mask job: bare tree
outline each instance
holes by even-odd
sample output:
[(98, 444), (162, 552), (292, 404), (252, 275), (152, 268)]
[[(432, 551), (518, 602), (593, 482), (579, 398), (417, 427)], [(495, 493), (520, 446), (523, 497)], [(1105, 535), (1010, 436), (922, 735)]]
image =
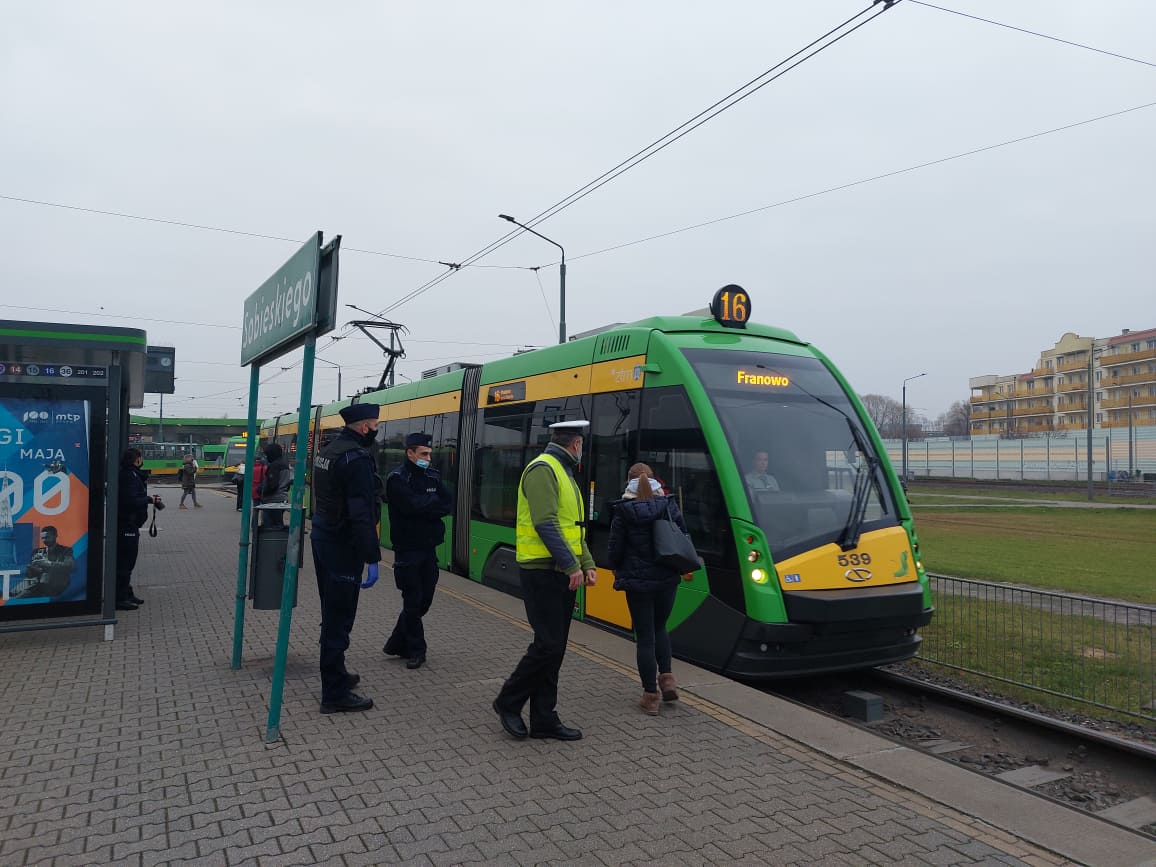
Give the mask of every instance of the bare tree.
[[(881, 436), (888, 438), (897, 438), (901, 436), (902, 428), (902, 403), (886, 396), (874, 394), (867, 394), (860, 397), (864, 406), (874, 423)], [(909, 413), (908, 421), (910, 430), (912, 419)]]
[(952, 404), (947, 411), (939, 419), (939, 426), (945, 435), (961, 437), (969, 434), (970, 427), (971, 407), (970, 401), (960, 400)]

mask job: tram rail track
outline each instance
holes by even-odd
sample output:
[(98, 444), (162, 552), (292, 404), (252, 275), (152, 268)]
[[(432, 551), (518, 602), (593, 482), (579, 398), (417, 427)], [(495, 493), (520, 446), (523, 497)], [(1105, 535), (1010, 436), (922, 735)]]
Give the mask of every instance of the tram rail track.
[[(779, 698), (831, 715), (900, 744), (1098, 818), (1156, 840), (1156, 734), (1139, 726), (1061, 719), (1027, 707), (974, 694), (951, 685), (930, 682), (895, 670), (873, 670), (777, 683), (765, 688)], [(851, 718), (846, 708), (848, 691), (877, 696), (882, 700), (882, 718), (871, 722)]]

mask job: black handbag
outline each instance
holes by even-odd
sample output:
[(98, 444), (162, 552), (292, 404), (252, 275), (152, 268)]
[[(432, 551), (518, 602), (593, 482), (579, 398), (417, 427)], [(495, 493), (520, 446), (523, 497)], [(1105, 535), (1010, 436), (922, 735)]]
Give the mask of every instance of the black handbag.
[(653, 528), (654, 562), (672, 569), (682, 574), (694, 571), (700, 568), (701, 562), (690, 536), (681, 529), (671, 516), (669, 500), (665, 513), (654, 521)]

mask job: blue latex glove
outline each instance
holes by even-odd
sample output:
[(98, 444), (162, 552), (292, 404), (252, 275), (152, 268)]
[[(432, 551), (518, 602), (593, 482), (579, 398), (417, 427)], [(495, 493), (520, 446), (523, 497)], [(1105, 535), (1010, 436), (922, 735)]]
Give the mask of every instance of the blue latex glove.
[(379, 578), (379, 563), (370, 563), (367, 568), (367, 576), (365, 581), (360, 585), (362, 589), (372, 588)]

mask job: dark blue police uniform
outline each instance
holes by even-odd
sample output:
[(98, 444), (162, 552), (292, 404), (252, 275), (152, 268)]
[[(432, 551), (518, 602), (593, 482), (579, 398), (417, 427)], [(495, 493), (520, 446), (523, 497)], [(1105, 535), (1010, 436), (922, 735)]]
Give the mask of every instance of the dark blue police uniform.
[[(435, 549), (443, 541), (445, 532), (443, 518), (452, 512), (454, 499), (435, 468), (418, 466), (408, 458), (402, 465), (389, 474), (386, 481), (386, 498), (389, 512), (391, 542), (395, 553), (394, 564), (395, 583), (402, 594), (403, 606), (394, 629), (383, 649), (388, 654), (408, 657), (411, 669), (424, 663), (427, 647), (422, 619), (431, 607), (439, 576)], [(406, 441), (407, 449), (430, 445), (433, 438), (425, 434), (411, 434)]]
[[(311, 541), (322, 613), (320, 664), (322, 684), (322, 711), (361, 710), (373, 703), (351, 692), (357, 678), (347, 671), (344, 660), (356, 614), (363, 568), (380, 560), (380, 549), (376, 526), (379, 514), (379, 487), (373, 457), (368, 447), (372, 441), (347, 427), (314, 458), (312, 486), (314, 505)], [(377, 406), (356, 404), (341, 411), (348, 423), (377, 416)]]

